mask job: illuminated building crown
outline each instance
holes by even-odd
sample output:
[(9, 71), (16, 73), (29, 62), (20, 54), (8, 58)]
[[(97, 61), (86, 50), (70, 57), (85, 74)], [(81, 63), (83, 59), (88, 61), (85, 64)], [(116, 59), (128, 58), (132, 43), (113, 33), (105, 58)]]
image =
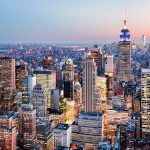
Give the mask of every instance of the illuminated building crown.
[(120, 37), (120, 41), (123, 41), (121, 42), (126, 41), (130, 41), (130, 33), (128, 29), (127, 28), (126, 22), (127, 22), (125, 18), (124, 23), (124, 25), (122, 31), (121, 29)]

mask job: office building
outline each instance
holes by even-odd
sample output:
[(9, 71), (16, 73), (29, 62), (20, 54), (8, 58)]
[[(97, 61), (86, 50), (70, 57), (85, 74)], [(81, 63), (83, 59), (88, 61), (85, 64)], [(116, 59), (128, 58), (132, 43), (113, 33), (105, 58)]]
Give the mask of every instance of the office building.
[(74, 86), (74, 81), (70, 80), (66, 80), (68, 81), (64, 81), (64, 98), (69, 98), (67, 99), (73, 100)]
[(97, 150), (100, 142), (103, 140), (103, 117), (102, 113), (88, 112), (80, 112), (80, 113), (77, 117), (75, 121), (72, 125), (72, 142), (77, 144), (82, 143), (82, 144), (85, 149), (86, 150)]
[(19, 145), (21, 148), (29, 150), (32, 149), (36, 142), (36, 111), (37, 110), (33, 109), (33, 105), (31, 104), (22, 104), (20, 109), (19, 112), (19, 136), (20, 142), (21, 144)]
[(0, 59), (0, 76), (1, 90), (0, 88), (1, 96), (0, 105), (2, 109), (12, 109), (13, 105), (13, 101), (12, 96), (13, 98), (13, 92), (15, 91), (16, 87), (16, 82), (15, 65), (15, 59), (12, 59), (10, 58), (5, 57)]
[(43, 118), (47, 116), (47, 95), (45, 89), (41, 86), (43, 85), (38, 84), (36, 85), (35, 85), (32, 91), (31, 97), (30, 101), (33, 106), (34, 109), (36, 109), (36, 118)]
[(122, 31), (121, 29), (120, 37), (119, 48), (120, 46), (120, 51), (119, 66), (119, 71), (118, 76), (119, 80), (130, 80), (132, 79), (131, 64), (131, 46), (130, 37), (130, 33), (128, 29), (126, 24), (126, 20), (124, 20), (124, 25)]
[(96, 63), (94, 61), (93, 57), (92, 57), (90, 52), (89, 52), (83, 62), (83, 83), (82, 94), (83, 100), (82, 98), (83, 109), (88, 112), (99, 112), (100, 106), (100, 99), (97, 94), (96, 82), (97, 70)]
[(141, 132), (142, 134), (141, 122), (142, 124), (142, 118), (140, 113), (139, 112), (137, 113), (132, 113), (131, 116), (131, 125), (132, 123), (135, 127), (136, 138), (137, 138), (141, 139), (142, 137)]
[(36, 76), (34, 75), (28, 75), (28, 92), (31, 97), (31, 93), (33, 88), (36, 84)]
[(57, 110), (59, 110), (59, 101), (61, 93), (61, 90), (59, 89), (52, 89), (51, 92), (51, 108)]
[(51, 56), (45, 56), (44, 59), (44, 63), (43, 67), (44, 69), (53, 70), (54, 68), (54, 58)]
[(145, 139), (147, 135), (150, 135), (150, 69), (142, 69), (141, 74), (141, 105), (142, 121), (142, 133), (143, 139), (145, 136)]
[(20, 91), (21, 93), (22, 89), (22, 79), (27, 76), (28, 76), (28, 74), (27, 65), (23, 64), (25, 65), (17, 65), (16, 68), (16, 87), (17, 91)]
[(107, 54), (106, 57), (107, 59), (105, 65), (105, 74), (109, 76), (113, 76), (114, 67), (113, 66), (113, 55)]
[(36, 131), (37, 143), (40, 143), (42, 146), (44, 150), (54, 150), (54, 143), (53, 134), (51, 130), (51, 125), (50, 121), (46, 120), (38, 120), (36, 123)]
[(64, 146), (69, 147), (71, 142), (71, 126), (67, 124), (59, 124), (54, 128), (53, 132), (54, 138), (54, 147), (56, 150), (58, 146)]
[(17, 127), (17, 122), (15, 117), (16, 115), (15, 113), (11, 112), (0, 111), (0, 150), (16, 150), (16, 143), (17, 129), (16, 131)]
[(47, 96), (47, 104), (48, 108), (50, 108), (51, 100), (51, 95), (50, 97), (51, 90), (56, 88), (56, 73), (54, 71), (46, 70), (39, 70), (37, 71), (33, 71), (33, 74), (36, 75), (36, 83), (41, 84), (44, 89), (46, 90)]
[(77, 103), (82, 103), (82, 88), (80, 83), (78, 82), (76, 82), (74, 86), (74, 101)]
[(5, 57), (0, 59), (0, 65), (1, 67), (0, 72), (1, 70), (0, 75), (1, 75), (0, 82), (3, 83), (4, 87), (10, 88), (9, 89), (11, 92), (15, 90), (16, 88), (16, 81), (15, 66), (15, 59), (13, 59)]
[(17, 144), (16, 139), (17, 134), (16, 129), (15, 127), (0, 127), (0, 150), (16, 150), (16, 142)]
[(103, 74), (103, 59), (102, 52), (100, 52), (97, 45), (94, 45), (94, 50), (91, 51), (91, 54), (96, 64), (97, 68), (97, 75), (99, 76)]
[(67, 58), (65, 69), (65, 81), (69, 81), (67, 80), (71, 81), (74, 81), (74, 66), (73, 61), (70, 57), (68, 60)]

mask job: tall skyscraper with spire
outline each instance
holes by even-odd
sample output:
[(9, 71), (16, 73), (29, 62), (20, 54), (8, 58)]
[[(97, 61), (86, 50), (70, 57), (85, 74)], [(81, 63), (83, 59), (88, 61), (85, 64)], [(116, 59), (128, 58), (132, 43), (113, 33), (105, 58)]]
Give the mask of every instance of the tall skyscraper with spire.
[(119, 80), (130, 80), (132, 79), (131, 66), (131, 48), (130, 33), (127, 27), (127, 22), (125, 18), (124, 20), (124, 25), (122, 31), (121, 29), (120, 37), (119, 48), (120, 46), (120, 51), (119, 66), (119, 71), (118, 76)]

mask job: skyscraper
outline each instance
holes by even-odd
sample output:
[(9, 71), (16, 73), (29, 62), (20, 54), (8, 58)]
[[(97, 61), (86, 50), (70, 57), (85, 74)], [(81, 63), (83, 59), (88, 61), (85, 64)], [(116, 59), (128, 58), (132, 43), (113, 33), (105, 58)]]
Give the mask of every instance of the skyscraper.
[(47, 56), (45, 57), (44, 58), (44, 69), (53, 70), (54, 68), (53, 63), (54, 65), (54, 58), (51, 56)]
[(99, 142), (103, 139), (103, 117), (102, 113), (88, 112), (80, 112), (80, 113), (77, 117), (75, 121), (72, 125), (72, 142), (77, 143), (79, 143), (83, 145), (85, 150), (97, 150)]
[(113, 65), (113, 55), (108, 54), (106, 55), (107, 59), (107, 63), (105, 63), (105, 74), (109, 75), (110, 76), (114, 75), (113, 74), (113, 68), (114, 70)]
[(120, 51), (119, 66), (119, 71), (118, 76), (119, 80), (130, 80), (132, 79), (131, 68), (131, 46), (130, 37), (130, 33), (127, 27), (126, 22), (126, 18), (124, 21), (124, 25), (122, 31), (121, 29), (120, 37), (119, 48), (120, 46)]
[(30, 101), (34, 108), (35, 110), (36, 108), (36, 117), (39, 118), (43, 118), (47, 116), (47, 95), (45, 89), (41, 86), (43, 85), (38, 84), (36, 85), (35, 85), (32, 91), (31, 98), (31, 100)]
[(73, 81), (74, 79), (74, 70), (73, 61), (70, 57), (66, 62), (65, 73), (65, 80), (68, 81), (68, 80), (71, 81), (69, 80)]
[(72, 101), (73, 99), (73, 94), (74, 90), (73, 92), (74, 88), (73, 82), (74, 84), (74, 82), (70, 80), (66, 80), (68, 81), (64, 81), (64, 97), (69, 99), (69, 97)]
[(5, 57), (0, 59), (0, 65), (1, 67), (0, 72), (0, 76), (1, 92), (0, 90), (1, 94), (2, 98), (1, 97), (0, 104), (2, 107), (3, 108), (11, 109), (13, 104), (12, 95), (13, 97), (13, 92), (14, 92), (16, 88), (15, 79), (15, 59), (12, 59), (10, 58)]
[(54, 147), (56, 150), (58, 146), (65, 146), (69, 147), (71, 142), (71, 126), (67, 124), (59, 124), (54, 128), (53, 132), (54, 136)]
[(86, 57), (84, 61), (83, 62), (83, 86), (82, 93), (83, 91), (82, 97), (83, 95), (83, 102), (82, 100), (84, 110), (88, 112), (99, 112), (100, 107), (99, 103), (100, 105), (100, 98), (98, 96), (99, 92), (98, 94), (96, 86), (96, 81), (97, 69), (96, 64), (93, 58), (92, 57), (90, 52), (89, 52)]
[(17, 65), (16, 68), (16, 88), (18, 91), (22, 91), (22, 79), (28, 75), (27, 65), (25, 64), (23, 65)]
[(0, 150), (16, 150), (16, 139), (17, 133), (16, 128), (15, 124), (16, 126), (16, 120), (15, 122), (14, 115), (16, 115), (12, 112), (10, 113), (5, 111), (5, 112), (0, 111)]
[(38, 143), (42, 144), (43, 148), (43, 150), (54, 150), (54, 144), (53, 140), (54, 142), (53, 136), (53, 132), (51, 130), (51, 122), (47, 120), (38, 120), (36, 123), (36, 129), (37, 143)]
[(13, 59), (5, 57), (6, 58), (1, 58), (0, 61), (1, 71), (0, 75), (1, 73), (1, 79), (0, 77), (1, 82), (3, 82), (5, 87), (9, 88), (10, 91), (14, 91), (16, 89), (16, 85), (15, 82), (16, 84), (15, 77), (15, 59)]
[(141, 90), (141, 105), (142, 121), (142, 134), (143, 138), (147, 135), (149, 134), (150, 136), (150, 69), (142, 69), (141, 76), (141, 87), (142, 85)]
[(24, 149), (32, 149), (36, 141), (36, 111), (37, 110), (33, 109), (33, 105), (31, 104), (23, 104), (22, 103), (21, 108), (19, 111), (19, 137)]
[(33, 74), (36, 75), (36, 82), (42, 85), (44, 89), (45, 89), (47, 94), (47, 99), (48, 99), (47, 101), (47, 105), (49, 109), (50, 107), (51, 102), (51, 98), (50, 96), (51, 90), (56, 88), (56, 73), (54, 71), (48, 70), (36, 70), (38, 71), (33, 71)]
[(103, 59), (102, 52), (99, 52), (98, 46), (96, 45), (94, 45), (94, 49), (95, 50), (91, 51), (91, 54), (94, 59), (97, 66), (97, 75), (101, 75), (103, 72), (102, 68), (103, 64)]

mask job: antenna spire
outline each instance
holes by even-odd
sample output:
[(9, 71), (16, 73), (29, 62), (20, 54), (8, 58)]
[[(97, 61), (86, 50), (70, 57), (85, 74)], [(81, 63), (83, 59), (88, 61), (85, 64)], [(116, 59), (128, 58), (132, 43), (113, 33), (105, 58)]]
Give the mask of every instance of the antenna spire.
[(126, 22), (127, 22), (126, 19), (126, 9), (125, 9), (124, 22), (124, 27), (122, 28), (127, 29)]

